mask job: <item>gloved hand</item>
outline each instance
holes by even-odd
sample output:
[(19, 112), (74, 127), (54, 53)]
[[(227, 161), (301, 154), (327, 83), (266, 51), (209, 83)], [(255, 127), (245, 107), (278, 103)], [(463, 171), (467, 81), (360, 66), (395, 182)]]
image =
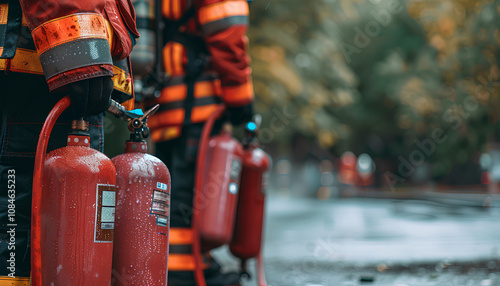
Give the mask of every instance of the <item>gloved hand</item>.
[(244, 106), (238, 107), (227, 107), (226, 109), (229, 115), (229, 118), (232, 125), (237, 126), (241, 124), (245, 123), (251, 120), (253, 115), (253, 104), (251, 103), (249, 104)]
[(95, 115), (105, 111), (109, 107), (111, 94), (113, 90), (113, 82), (110, 76), (103, 77), (98, 77), (75, 82), (68, 85), (68, 91), (71, 97), (70, 111), (76, 118), (91, 115)]

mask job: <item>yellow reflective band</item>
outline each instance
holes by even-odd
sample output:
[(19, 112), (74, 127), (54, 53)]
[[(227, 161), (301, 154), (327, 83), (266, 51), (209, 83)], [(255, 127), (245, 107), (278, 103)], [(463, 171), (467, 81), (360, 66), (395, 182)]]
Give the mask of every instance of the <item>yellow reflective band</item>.
[(0, 25), (3, 25), (7, 23), (8, 9), (8, 4), (0, 4)]
[(0, 286), (29, 286), (30, 284), (30, 277), (17, 277), (13, 278), (6, 276), (0, 276)]
[[(8, 4), (0, 4), (0, 25), (5, 24), (7, 23), (8, 11)], [(23, 13), (22, 20), (22, 24), (23, 26), (27, 26), (27, 23), (24, 15)]]
[[(6, 59), (0, 59), (0, 70), (7, 70), (15, 72), (38, 74), (43, 75), (43, 70), (40, 62), (39, 57), (36, 51), (18, 48), (15, 55), (13, 59), (10, 60)], [(0, 55), (2, 52), (4, 48), (0, 47)]]
[(128, 94), (132, 94), (132, 82), (130, 78), (126, 73), (125, 71), (115, 66), (113, 66), (113, 71), (114, 75), (112, 79), (114, 83), (114, 88), (120, 91)]

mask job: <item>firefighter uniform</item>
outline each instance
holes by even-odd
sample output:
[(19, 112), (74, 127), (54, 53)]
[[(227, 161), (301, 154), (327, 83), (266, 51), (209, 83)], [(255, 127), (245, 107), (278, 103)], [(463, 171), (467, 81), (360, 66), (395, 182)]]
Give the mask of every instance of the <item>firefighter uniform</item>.
[[(156, 154), (169, 168), (172, 178), (171, 225), (170, 236), (169, 275), (168, 284), (172, 286), (187, 285), (194, 285), (193, 275), (194, 261), (190, 246), (193, 238), (190, 230), (192, 214), (196, 154), (203, 124), (216, 109), (219, 104), (225, 104), (232, 113), (233, 122), (251, 119), (251, 109), (254, 96), (248, 57), (246, 32), (248, 25), (249, 6), (246, 0), (161, 0), (161, 15), (166, 27), (162, 34), (164, 40), (161, 51), (161, 66), (168, 77), (158, 97), (146, 105), (161, 104), (158, 112), (150, 117), (148, 124), (151, 130), (151, 138), (156, 144)], [(205, 274), (208, 285), (238, 285), (238, 276), (220, 275), (217, 263), (211, 263), (206, 265)], [(214, 133), (220, 129), (221, 120), (214, 129)]]
[[(39, 134), (43, 123), (50, 110), (58, 100), (71, 91), (70, 87), (83, 81), (107, 77), (112, 79), (114, 87), (113, 97), (121, 102), (131, 99), (133, 93), (130, 71), (127, 58), (138, 36), (135, 24), (135, 16), (131, 3), (126, 0), (111, 1), (99, 0), (78, 1), (72, 0), (0, 0), (0, 120), (1, 125), (0, 142), (0, 244), (0, 285), (29, 285), (30, 265), (30, 242), (31, 190), (35, 152)], [(66, 138), (74, 116), (71, 112), (64, 112), (53, 129), (48, 148), (50, 151), (66, 145)], [(103, 151), (103, 113), (85, 118), (90, 122), (91, 147)], [(15, 189), (15, 199), (9, 201), (7, 190), (9, 184), (9, 190)], [(15, 209), (15, 217), (8, 217), (8, 208)], [(12, 230), (16, 233), (13, 240)]]

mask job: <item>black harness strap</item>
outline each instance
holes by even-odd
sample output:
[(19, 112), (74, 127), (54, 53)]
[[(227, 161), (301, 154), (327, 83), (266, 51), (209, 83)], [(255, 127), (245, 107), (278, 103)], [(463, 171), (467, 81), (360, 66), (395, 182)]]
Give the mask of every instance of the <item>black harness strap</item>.
[(179, 31), (180, 27), (187, 23), (191, 18), (195, 16), (195, 9), (193, 5), (179, 20), (175, 21), (165, 20), (165, 24), (164, 37), (165, 43), (174, 40), (175, 37), (180, 33)]
[(22, 25), (22, 11), (21, 6), (19, 0), (10, 0), (9, 5), (7, 21), (5, 32), (3, 36), (4, 42), (4, 47), (2, 55), (0, 55), (0, 59), (12, 59), (16, 53), (17, 45)]

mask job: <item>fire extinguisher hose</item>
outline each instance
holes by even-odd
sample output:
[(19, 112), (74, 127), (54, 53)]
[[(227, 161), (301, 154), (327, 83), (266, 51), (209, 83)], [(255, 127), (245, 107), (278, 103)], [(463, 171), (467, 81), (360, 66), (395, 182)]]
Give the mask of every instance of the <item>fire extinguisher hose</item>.
[(205, 123), (202, 132), (199, 145), (196, 168), (195, 192), (193, 204), (193, 219), (192, 223), (193, 235), (193, 246), (192, 244), (193, 255), (195, 259), (195, 269), (194, 273), (197, 286), (206, 286), (206, 283), (203, 272), (203, 261), (201, 251), (200, 236), (199, 232), (200, 226), (199, 227), (201, 212), (202, 188), (202, 176), (209, 139), (215, 120), (221, 116), (225, 111), (225, 105), (220, 105), (210, 116)]
[(32, 286), (42, 286), (41, 244), (41, 210), (42, 188), (43, 169), (49, 138), (52, 130), (57, 120), (64, 110), (68, 108), (71, 102), (70, 96), (66, 96), (56, 103), (56, 104), (47, 117), (40, 134), (37, 146), (34, 169), (32, 193), (31, 240), (31, 258)]
[(257, 272), (258, 282), (259, 286), (267, 286), (267, 283), (265, 275), (265, 270), (262, 252), (262, 250), (257, 257)]

